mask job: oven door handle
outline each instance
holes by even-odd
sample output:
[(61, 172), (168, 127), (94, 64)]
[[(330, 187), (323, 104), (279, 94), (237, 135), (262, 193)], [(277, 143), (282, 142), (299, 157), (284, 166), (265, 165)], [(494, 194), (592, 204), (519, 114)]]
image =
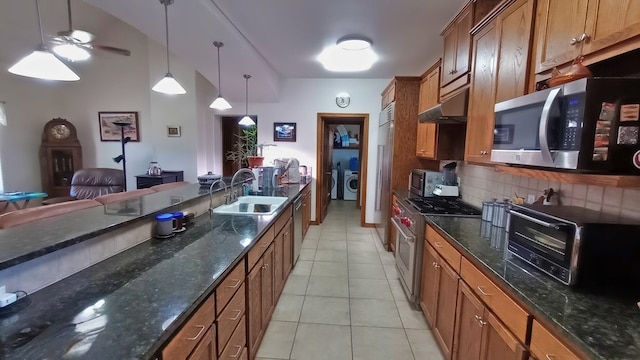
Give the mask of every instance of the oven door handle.
[(514, 210), (509, 210), (509, 213), (513, 215), (543, 226), (557, 230), (560, 230), (560, 226), (561, 227), (566, 225), (562, 223), (550, 223), (533, 217), (516, 211)]
[(551, 114), (552, 107), (556, 100), (560, 94), (562, 88), (558, 88), (551, 90), (545, 102), (541, 115), (539, 129), (539, 139), (542, 156), (544, 161), (550, 166), (554, 164), (549, 147), (548, 134), (549, 121)]
[(402, 228), (401, 224), (399, 223), (397, 218), (392, 216), (391, 221), (392, 223), (396, 228), (400, 234), (406, 241), (410, 243), (414, 243), (415, 241), (415, 236), (411, 235), (407, 235)]

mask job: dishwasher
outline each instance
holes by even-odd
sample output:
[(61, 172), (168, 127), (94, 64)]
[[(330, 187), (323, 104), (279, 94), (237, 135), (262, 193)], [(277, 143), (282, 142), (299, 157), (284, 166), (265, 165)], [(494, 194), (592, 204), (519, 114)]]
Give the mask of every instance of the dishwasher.
[(303, 210), (302, 205), (302, 197), (300, 194), (294, 201), (294, 217), (293, 248), (293, 264), (295, 265), (299, 256), (301, 250), (302, 238), (302, 230), (303, 226), (302, 221), (302, 214)]

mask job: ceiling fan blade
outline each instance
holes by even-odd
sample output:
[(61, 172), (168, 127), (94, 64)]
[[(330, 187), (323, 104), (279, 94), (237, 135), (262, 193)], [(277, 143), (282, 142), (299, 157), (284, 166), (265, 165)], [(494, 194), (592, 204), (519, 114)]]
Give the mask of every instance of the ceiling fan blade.
[(120, 55), (129, 56), (131, 55), (131, 51), (126, 49), (119, 48), (108, 46), (102, 45), (92, 44), (88, 46), (92, 49), (97, 49), (115, 53)]

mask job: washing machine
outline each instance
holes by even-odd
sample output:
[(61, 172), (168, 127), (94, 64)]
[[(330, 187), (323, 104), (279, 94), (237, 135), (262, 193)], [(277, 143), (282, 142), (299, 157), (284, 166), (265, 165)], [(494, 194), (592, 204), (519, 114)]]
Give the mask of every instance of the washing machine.
[(357, 200), (358, 188), (358, 171), (344, 170), (344, 200)]
[(333, 169), (332, 172), (332, 179), (331, 198), (332, 200), (337, 199), (338, 177), (338, 171), (335, 169)]

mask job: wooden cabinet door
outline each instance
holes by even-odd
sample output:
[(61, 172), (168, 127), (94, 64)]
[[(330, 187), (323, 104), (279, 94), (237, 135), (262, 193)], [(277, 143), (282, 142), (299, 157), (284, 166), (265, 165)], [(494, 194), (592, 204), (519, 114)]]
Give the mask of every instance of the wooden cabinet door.
[(432, 159), (436, 157), (436, 144), (437, 128), (437, 124), (429, 123), (418, 123), (417, 130), (416, 156), (429, 159)]
[(279, 296), (284, 284), (283, 276), (284, 262), (284, 240), (283, 236), (284, 232), (283, 228), (276, 236), (274, 240), (273, 259), (273, 272), (274, 276), (273, 283), (274, 291), (274, 303)]
[(293, 266), (293, 223), (291, 218), (287, 223), (283, 229), (283, 263), (282, 284), (282, 288)]
[[(524, 347), (515, 337), (499, 320), (493, 313), (485, 308), (485, 315), (481, 321), (483, 328), (482, 339), (481, 360), (488, 360), (497, 359), (506, 360), (524, 360), (527, 356), (527, 352)], [(468, 294), (471, 294), (470, 289)]]
[(458, 290), (459, 276), (446, 262), (438, 258), (437, 264), (440, 268), (439, 275), (439, 285), (437, 301), (437, 306), (435, 322), (433, 333), (443, 352), (446, 360), (451, 358), (453, 343), (453, 339), (455, 327), (456, 303)]
[(246, 280), (247, 288), (248, 316), (248, 335), (250, 358), (254, 358), (257, 352), (259, 343), (263, 335), (262, 296), (263, 291), (262, 278), (262, 271), (263, 261), (261, 257), (257, 262), (254, 267), (249, 273)]
[[(428, 123), (418, 123), (417, 130), (416, 152), (416, 156), (431, 159), (436, 158), (437, 130), (437, 125)], [(421, 84), (420, 89), (420, 112), (424, 111), (438, 104), (439, 100), (440, 78), (440, 67), (437, 67), (427, 75)]]
[(419, 92), (419, 98), (418, 113), (420, 113), (428, 109), (429, 108), (428, 103), (428, 95), (429, 97), (428, 90), (428, 77), (424, 77), (421, 81), (420, 83)]
[(199, 343), (190, 355), (188, 356), (187, 360), (217, 360), (217, 355), (215, 341), (215, 326), (212, 326), (205, 334)]
[(470, 162), (483, 163), (490, 163), (490, 154), (493, 142), (495, 91), (496, 46), (496, 32), (495, 21), (474, 35), (474, 58), (467, 124), (465, 151), (465, 160)]
[[(582, 52), (582, 42), (577, 42), (577, 40), (584, 31), (587, 14), (587, 4), (590, 0), (538, 0), (538, 13), (536, 21), (537, 41), (536, 47), (535, 72), (539, 73), (557, 66), (571, 61)], [(576, 38), (576, 42), (571, 40)]]
[(584, 33), (590, 37), (582, 43), (582, 48), (583, 54), (589, 54), (605, 48), (638, 35), (640, 35), (640, 1), (634, 0), (589, 0), (588, 5), (586, 24)]
[[(480, 359), (483, 328), (482, 318), (484, 313), (484, 305), (477, 298), (465, 283), (461, 281), (458, 292), (454, 344), (453, 355), (453, 359), (468, 360)], [(498, 356), (493, 359), (503, 359)]]
[(524, 95), (527, 91), (528, 83), (528, 59), (530, 52), (530, 44), (532, 28), (534, 0), (518, 0), (498, 16), (496, 25), (498, 41), (498, 61), (496, 79), (495, 104), (500, 102)]
[(263, 255), (262, 277), (262, 328), (266, 329), (274, 308), (274, 256), (274, 247), (272, 243)]
[(426, 88), (427, 93), (425, 101), (426, 101), (426, 108), (425, 110), (430, 108), (438, 104), (439, 102), (440, 77), (441, 73), (441, 67), (438, 67), (431, 72), (427, 77), (427, 90)]
[(473, 25), (473, 11), (472, 13), (473, 6), (467, 6), (462, 12), (456, 24), (456, 34), (457, 38), (456, 45), (456, 63), (454, 71), (454, 78), (458, 78), (466, 74), (470, 71), (471, 57), (471, 38), (470, 31)]
[(433, 328), (435, 324), (435, 315), (436, 311), (439, 282), (439, 274), (440, 270), (436, 267), (438, 256), (433, 248), (425, 241), (423, 257), (423, 266), (422, 271), (420, 307), (425, 315), (427, 321), (431, 328)]
[(454, 24), (442, 34), (444, 43), (444, 50), (442, 64), (442, 77), (441, 86), (443, 87), (451, 82), (456, 78), (454, 74), (456, 63), (456, 56), (457, 30)]

